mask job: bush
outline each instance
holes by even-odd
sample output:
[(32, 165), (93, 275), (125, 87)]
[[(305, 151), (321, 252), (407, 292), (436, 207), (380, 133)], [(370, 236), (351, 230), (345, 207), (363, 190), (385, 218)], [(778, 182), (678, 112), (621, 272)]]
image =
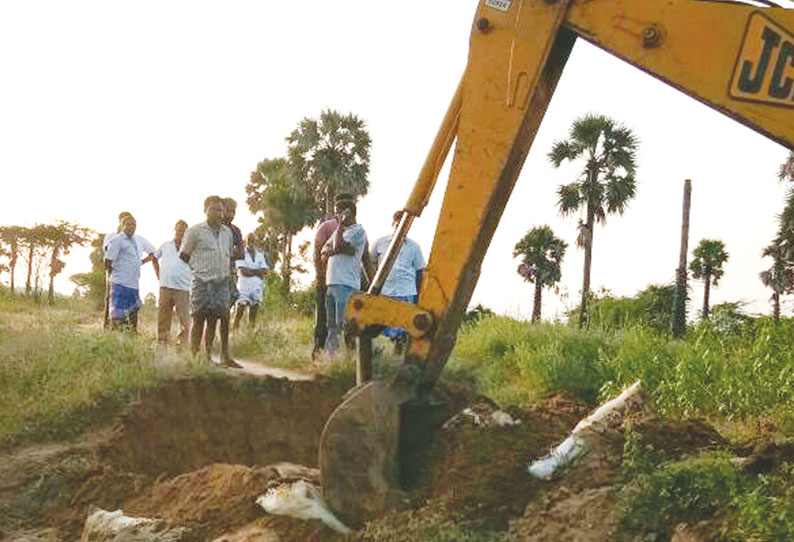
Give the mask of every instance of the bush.
[(639, 477), (636, 481), (640, 483), (639, 493), (628, 500), (629, 510), (624, 519), (624, 526), (629, 530), (651, 531), (670, 534), (673, 528), (681, 521), (694, 522), (711, 518), (717, 510), (730, 504), (740, 484), (738, 475), (727, 456), (714, 455), (680, 462), (664, 464), (646, 475)]
[(790, 348), (790, 338), (794, 336), (794, 320), (762, 318), (743, 324), (740, 331), (728, 334), (720, 324), (703, 322), (689, 332), (683, 341), (672, 341), (667, 334), (645, 325), (599, 330), (582, 330), (568, 325), (544, 323), (532, 324), (497, 315), (463, 327), (449, 367), (475, 376), (478, 387), (496, 400), (523, 403), (564, 390), (589, 403), (607, 399), (640, 378), (655, 400), (658, 410), (664, 414), (700, 416), (717, 412), (727, 417), (743, 417), (776, 410), (782, 418), (791, 413), (794, 402), (794, 349)]
[[(668, 333), (671, 328), (671, 322), (675, 289), (674, 283), (664, 285), (651, 285), (633, 297), (616, 297), (605, 291), (601, 296), (591, 295), (588, 302), (588, 315), (587, 324), (590, 329), (615, 329), (640, 325), (646, 325), (660, 332)], [(568, 322), (579, 322), (580, 307), (578, 306), (568, 313)]]

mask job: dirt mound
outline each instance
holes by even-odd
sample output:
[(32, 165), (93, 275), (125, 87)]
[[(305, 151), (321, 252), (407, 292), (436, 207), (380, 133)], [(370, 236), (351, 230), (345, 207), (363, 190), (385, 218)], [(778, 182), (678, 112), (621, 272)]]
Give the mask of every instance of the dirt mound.
[[(470, 390), (439, 387), (439, 402), (405, 414), (424, 419), (424, 437), (411, 436), (414, 449), (406, 459), (402, 478), (406, 488), (401, 508), (372, 521), (346, 539), (319, 522), (266, 514), (254, 501), (275, 484), (300, 478), (317, 484), (317, 446), (323, 424), (343, 395), (345, 382), (292, 382), (243, 375), (177, 381), (148, 393), (122, 415), (99, 443), (50, 454), (57, 464), (43, 460), (41, 454), (31, 450), (28, 463), (13, 453), (15, 463), (0, 463), (0, 472), (18, 473), (13, 479), (16, 494), (38, 498), (27, 508), (39, 510), (39, 518), (24, 520), (16, 531), (0, 533), (0, 538), (35, 532), (56, 541), (77, 540), (90, 504), (136, 517), (158, 518), (185, 529), (185, 540), (221, 542), (374, 541), (408, 542), (433, 537), (439, 540), (500, 540), (524, 542), (635, 540), (620, 532), (623, 454), (627, 440), (666, 460), (676, 460), (728, 445), (706, 422), (661, 420), (641, 412), (630, 415), (622, 427), (605, 431), (588, 443), (588, 451), (559, 477), (546, 482), (528, 475), (527, 463), (543, 456), (566, 437), (591, 408), (565, 396), (554, 396), (529, 408), (501, 407), (484, 397), (472, 397)], [(753, 469), (794, 454), (792, 442), (782, 441), (750, 449), (736, 466)], [(677, 526), (677, 540), (695, 540), (701, 526)], [(469, 536), (466, 529), (490, 534)]]
[(341, 399), (345, 387), (331, 382), (297, 382), (284, 379), (239, 376), (231, 378), (182, 379), (149, 393), (119, 418), (114, 437), (100, 450), (103, 463), (115, 465), (122, 469), (151, 476), (174, 475), (194, 470), (211, 463), (224, 463), (248, 465), (265, 465), (282, 461), (289, 461), (311, 466), (316, 466), (319, 437), (325, 421)]
[[(123, 507), (125, 513), (131, 516), (166, 519), (189, 528), (187, 539), (206, 540), (239, 530), (243, 533), (261, 532), (280, 536), (279, 540), (298, 539), (282, 537), (294, 531), (300, 532), (302, 536), (320, 535), (333, 536), (331, 531), (318, 522), (301, 522), (284, 517), (266, 516), (262, 509), (255, 504), (255, 499), (275, 483), (295, 479), (306, 479), (316, 483), (319, 478), (319, 471), (301, 466), (281, 463), (269, 466), (252, 468), (239, 465), (215, 464), (157, 483), (146, 492), (126, 502)], [(228, 536), (240, 538), (242, 534)]]
[(602, 542), (613, 539), (615, 532), (617, 520), (613, 505), (615, 500), (614, 488), (610, 486), (584, 489), (574, 492), (564, 486), (560, 486), (529, 505), (524, 512), (522, 517), (512, 522), (507, 536), (509, 540), (518, 542)]

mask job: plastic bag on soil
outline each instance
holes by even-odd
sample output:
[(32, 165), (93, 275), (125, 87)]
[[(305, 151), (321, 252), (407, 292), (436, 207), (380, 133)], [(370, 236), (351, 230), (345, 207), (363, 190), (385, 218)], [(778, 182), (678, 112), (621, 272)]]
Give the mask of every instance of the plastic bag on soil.
[(598, 407), (594, 412), (579, 422), (569, 436), (544, 457), (531, 463), (528, 467), (528, 472), (535, 477), (548, 480), (552, 478), (558, 471), (568, 466), (584, 453), (587, 448), (587, 436), (596, 433), (602, 433), (608, 429), (619, 426), (626, 411), (641, 405), (643, 401), (641, 394), (642, 386), (640, 381), (636, 381), (617, 396)]

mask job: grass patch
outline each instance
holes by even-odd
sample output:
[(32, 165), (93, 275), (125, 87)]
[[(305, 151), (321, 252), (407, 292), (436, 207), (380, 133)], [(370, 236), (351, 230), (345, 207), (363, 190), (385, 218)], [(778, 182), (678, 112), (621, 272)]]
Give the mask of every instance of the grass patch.
[(716, 511), (730, 504), (733, 496), (737, 494), (740, 485), (739, 476), (726, 455), (716, 454), (684, 461), (664, 464), (636, 478), (635, 482), (639, 487), (637, 493), (628, 500), (629, 510), (624, 520), (624, 527), (631, 531), (653, 532), (670, 534), (675, 526), (682, 521), (695, 522), (711, 518)]
[(314, 322), (312, 318), (285, 314), (264, 314), (260, 316), (254, 328), (241, 324), (240, 329), (231, 336), (231, 347), (234, 355), (246, 358), (256, 359), (268, 365), (279, 367), (297, 367), (309, 365), (313, 342)]
[(606, 399), (637, 379), (641, 379), (653, 397), (661, 414), (689, 416), (719, 415), (728, 419), (759, 415), (771, 411), (784, 427), (792, 428), (794, 397), (794, 350), (789, 346), (794, 333), (794, 321), (788, 319), (774, 320), (763, 318), (745, 324), (739, 329), (726, 330), (717, 323), (702, 323), (690, 331), (684, 340), (675, 340), (649, 326), (635, 325), (624, 328), (581, 329), (572, 325), (547, 323), (533, 324), (495, 315), (464, 326), (449, 365), (453, 370), (473, 375), (480, 389), (498, 401), (512, 403), (530, 403), (541, 397), (564, 390), (591, 404)]
[(92, 311), (87, 304), (70, 300), (60, 300), (53, 306), (38, 303), (18, 297), (4, 296), (0, 299), (0, 360), (0, 447), (35, 441), (72, 438), (98, 422), (106, 421), (138, 395), (140, 391), (184, 370), (202, 370), (186, 356), (179, 363), (165, 367), (154, 364), (154, 345), (150, 337), (116, 333), (104, 333), (96, 324), (100, 316)]
[(629, 430), (625, 440), (622, 468), (627, 481), (622, 492), (626, 512), (622, 522), (625, 529), (631, 532), (646, 533), (650, 532), (663, 533), (669, 537), (677, 524), (681, 522), (693, 523), (718, 517), (723, 524), (720, 540), (724, 542), (745, 542), (749, 540), (784, 542), (794, 540), (794, 464), (784, 462), (770, 473), (756, 474), (735, 469), (728, 454), (719, 452), (675, 462), (664, 462), (645, 447)]

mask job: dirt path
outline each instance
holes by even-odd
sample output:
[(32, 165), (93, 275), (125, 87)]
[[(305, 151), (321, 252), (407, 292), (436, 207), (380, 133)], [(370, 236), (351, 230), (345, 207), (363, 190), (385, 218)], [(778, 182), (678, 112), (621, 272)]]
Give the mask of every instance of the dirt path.
[[(315, 374), (307, 371), (299, 371), (288, 369), (269, 366), (259, 362), (247, 359), (239, 358), (234, 359), (238, 364), (242, 365), (242, 369), (236, 369), (230, 368), (225, 370), (231, 372), (236, 372), (259, 377), (285, 378), (291, 381), (311, 381), (315, 379)], [(212, 362), (218, 364), (220, 360), (217, 356), (213, 356)]]

